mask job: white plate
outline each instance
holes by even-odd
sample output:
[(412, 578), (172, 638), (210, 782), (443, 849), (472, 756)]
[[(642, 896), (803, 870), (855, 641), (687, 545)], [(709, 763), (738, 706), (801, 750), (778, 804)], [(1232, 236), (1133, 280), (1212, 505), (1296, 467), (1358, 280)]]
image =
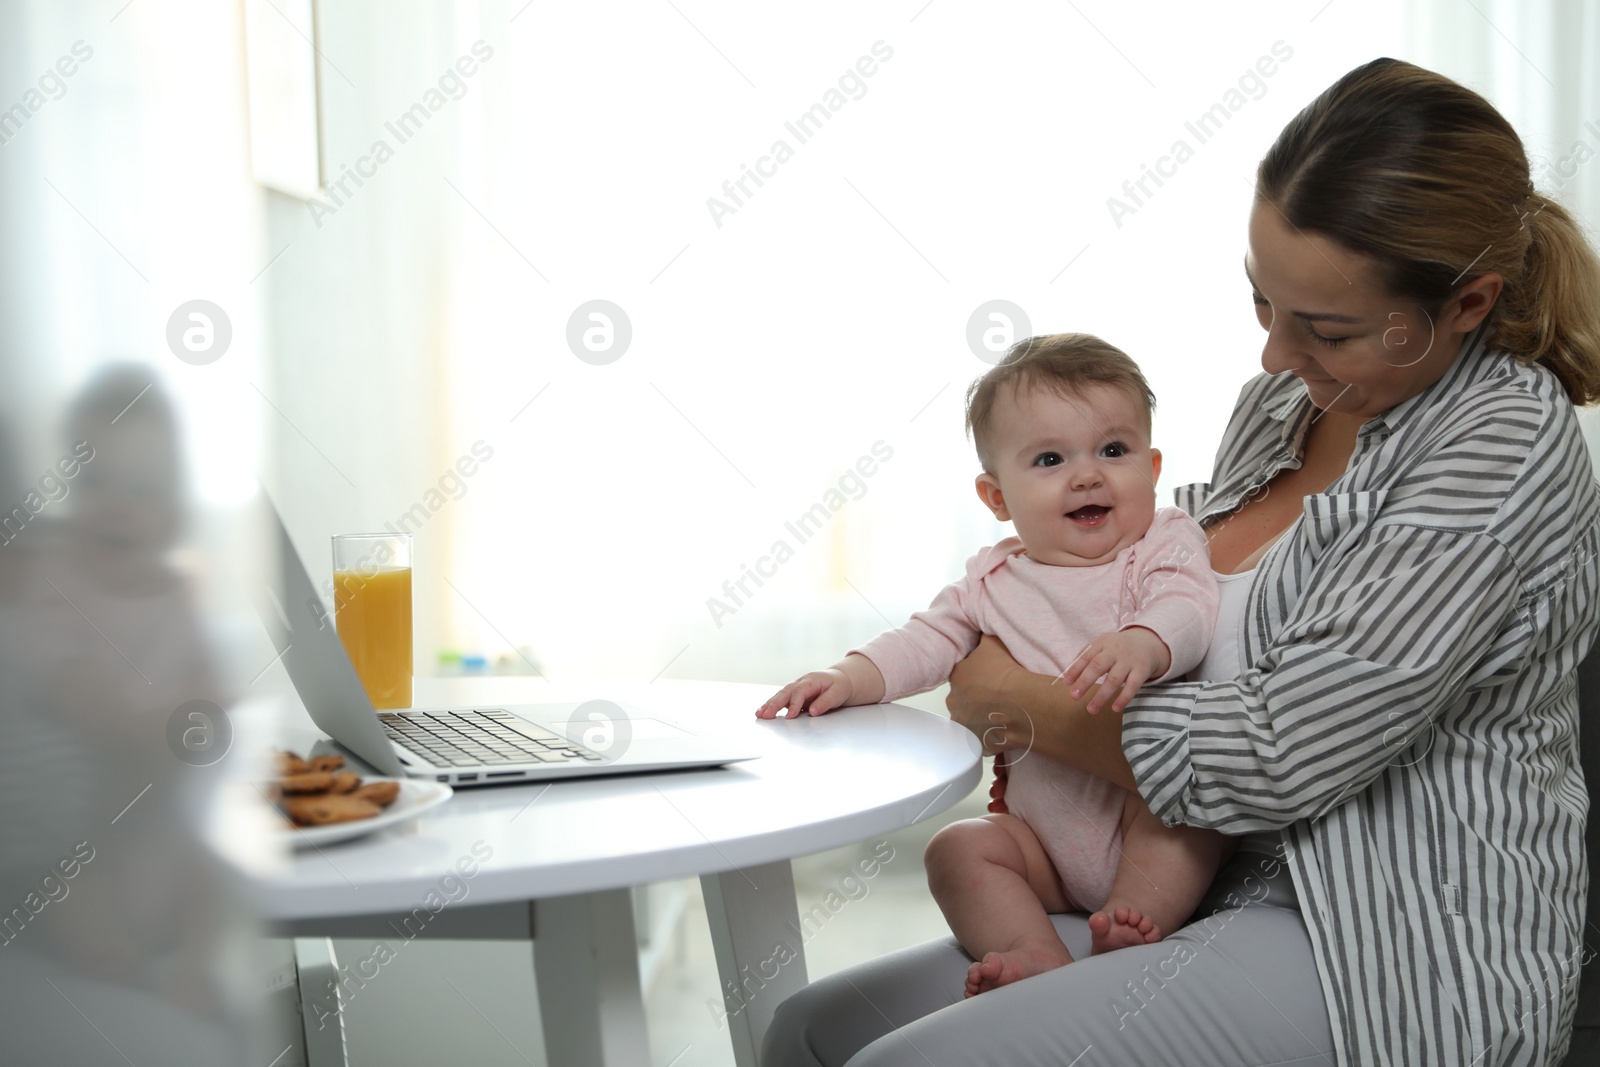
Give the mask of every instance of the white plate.
[(448, 800), (453, 794), (453, 788), (447, 784), (416, 779), (363, 778), (363, 785), (382, 781), (399, 781), (400, 791), (395, 800), (375, 818), (285, 831), (295, 849), (329, 844), (350, 840), (405, 821)]

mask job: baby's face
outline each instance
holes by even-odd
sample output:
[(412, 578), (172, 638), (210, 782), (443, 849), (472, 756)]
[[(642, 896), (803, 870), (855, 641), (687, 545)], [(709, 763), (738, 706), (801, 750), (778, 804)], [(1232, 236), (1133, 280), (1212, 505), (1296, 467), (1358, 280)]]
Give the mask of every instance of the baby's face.
[(1110, 562), (1121, 550), (1139, 540), (1148, 530), (1155, 512), (1155, 485), (1160, 469), (1160, 453), (1150, 447), (1145, 411), (1126, 391), (1107, 385), (1091, 385), (1069, 397), (1045, 389), (1032, 389), (1020, 396), (1007, 389), (996, 399), (988, 449), (995, 471), (978, 476), (978, 492), (999, 520), (1012, 522), (1031, 559), (1048, 565), (1089, 566)]

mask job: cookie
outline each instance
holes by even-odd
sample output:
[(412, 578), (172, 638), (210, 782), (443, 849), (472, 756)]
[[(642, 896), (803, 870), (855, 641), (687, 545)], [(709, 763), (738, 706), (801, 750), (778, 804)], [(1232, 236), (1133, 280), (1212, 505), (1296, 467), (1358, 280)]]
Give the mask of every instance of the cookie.
[(371, 801), (381, 807), (387, 806), (398, 796), (400, 784), (394, 781), (371, 782), (360, 787), (351, 795)]
[(334, 784), (334, 775), (326, 772), (309, 772), (282, 777), (278, 780), (278, 784), (284, 794), (310, 794), (327, 792)]
[(277, 774), (281, 776), (296, 775), (306, 773), (312, 770), (311, 765), (294, 753), (286, 751), (279, 751), (274, 754)]
[(282, 803), (283, 808), (296, 823), (303, 826), (320, 826), (360, 820), (375, 817), (379, 812), (378, 806), (368, 800), (348, 795), (286, 797)]
[(333, 753), (302, 761), (295, 753), (283, 751), (274, 754), (282, 776), (267, 784), (262, 793), (298, 828), (329, 825), (373, 818), (399, 795), (399, 782), (375, 782), (364, 784), (358, 773), (344, 770), (345, 758)]

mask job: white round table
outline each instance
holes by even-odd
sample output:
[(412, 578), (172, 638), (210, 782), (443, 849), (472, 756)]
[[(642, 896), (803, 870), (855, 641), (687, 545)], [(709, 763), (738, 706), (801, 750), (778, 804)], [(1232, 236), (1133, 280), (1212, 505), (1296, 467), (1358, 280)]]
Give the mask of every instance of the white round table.
[[(760, 754), (758, 759), (717, 768), (459, 789), (448, 802), (398, 826), (344, 843), (296, 853), (283, 869), (257, 878), (259, 906), (280, 931), (297, 937), (537, 937), (543, 967), (535, 968), (538, 998), (551, 1063), (645, 1063), (648, 1053), (629, 886), (699, 875), (723, 988), (737, 990), (761, 966), (760, 996), (726, 996), (727, 1021), (738, 1065), (752, 1065), (776, 1005), (807, 982), (790, 858), (890, 833), (944, 811), (979, 784), (981, 749), (972, 733), (941, 716), (894, 704), (850, 708), (813, 718), (757, 720), (753, 712), (778, 686), (669, 680), (652, 683), (550, 684), (536, 678), (417, 679), (416, 706), (477, 706), (605, 699), (648, 710), (658, 720), (699, 733), (726, 736)], [(766, 978), (778, 942), (791, 949), (775, 977)]]

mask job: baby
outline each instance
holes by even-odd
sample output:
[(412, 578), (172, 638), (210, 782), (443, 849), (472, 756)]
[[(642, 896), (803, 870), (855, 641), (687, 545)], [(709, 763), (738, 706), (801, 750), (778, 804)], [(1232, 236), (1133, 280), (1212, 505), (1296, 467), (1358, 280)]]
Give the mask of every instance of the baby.
[[(964, 578), (948, 586), (904, 627), (882, 633), (828, 670), (808, 673), (771, 697), (755, 713), (763, 719), (893, 700), (940, 685), (985, 634), (996, 634), (1024, 669), (1087, 685), (1103, 680), (1090, 710), (1107, 701), (1119, 713), (1145, 682), (1176, 679), (1201, 662), (1211, 639), (1219, 599), (1203, 532), (1183, 511), (1154, 506), (1161, 454), (1150, 446), (1153, 395), (1137, 365), (1123, 351), (1087, 334), (1060, 334), (1021, 341), (967, 392), (967, 424), (983, 468), (976, 492), (998, 520), (1014, 522), (1016, 534), (970, 558)], [(962, 947), (976, 960), (967, 973), (967, 997), (1073, 962), (1047, 914), (1089, 910), (1093, 954), (1159, 940), (1193, 913), (1228, 850), (1229, 841), (1213, 831), (1163, 825), (1138, 796), (1085, 772), (1023, 750), (1008, 761), (1007, 812), (950, 824), (933, 837), (924, 856), (931, 890)]]

